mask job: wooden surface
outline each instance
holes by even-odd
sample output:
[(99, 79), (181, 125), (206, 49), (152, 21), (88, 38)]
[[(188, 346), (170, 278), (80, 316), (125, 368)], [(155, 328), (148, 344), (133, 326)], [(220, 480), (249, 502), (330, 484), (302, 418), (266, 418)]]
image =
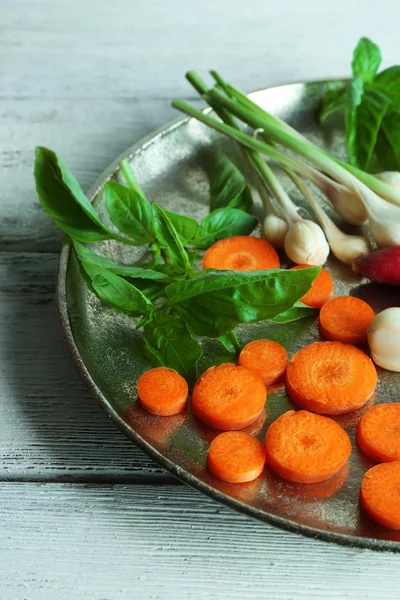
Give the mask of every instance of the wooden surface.
[(176, 598), (213, 599), (242, 599), (399, 598), (400, 556), (333, 546), (283, 532), (244, 517), (175, 482), (117, 431), (97, 406), (76, 373), (60, 338), (54, 301), (54, 285), (60, 236), (39, 207), (32, 180), (33, 149), (36, 144), (48, 145), (62, 154), (86, 188), (108, 163), (133, 142), (176, 115), (169, 106), (172, 96), (190, 97), (191, 92), (183, 77), (185, 70), (216, 67), (247, 90), (290, 81), (347, 75), (352, 47), (360, 35), (369, 35), (381, 45), (386, 64), (400, 62), (398, 39), (398, 4), (392, 0), (267, 1), (249, 0), (241, 5), (227, 0), (190, 3), (179, 0), (103, 0), (80, 2), (76, 0), (0, 0), (0, 311), (0, 516), (0, 600), (82, 599), (101, 600)]

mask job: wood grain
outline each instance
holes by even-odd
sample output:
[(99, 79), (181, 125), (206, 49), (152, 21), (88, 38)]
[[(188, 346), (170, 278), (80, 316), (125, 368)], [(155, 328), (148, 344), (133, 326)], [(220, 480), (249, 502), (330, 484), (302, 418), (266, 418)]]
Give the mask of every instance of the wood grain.
[(105, 486), (57, 484), (3, 483), (0, 498), (1, 534), (0, 561), (2, 565), (1, 600), (67, 600), (87, 597), (91, 600), (183, 598), (201, 600), (245, 600), (267, 598), (278, 600), (360, 599), (397, 600), (400, 581), (399, 556), (338, 547), (278, 530), (222, 507), (185, 486)]
[(97, 405), (78, 376), (61, 338), (54, 300), (54, 290), (58, 256), (53, 254), (26, 254), (0, 253), (0, 304), (1, 314), (0, 355), (0, 480), (39, 480), (132, 481), (141, 477), (172, 481), (170, 477), (121, 434)]

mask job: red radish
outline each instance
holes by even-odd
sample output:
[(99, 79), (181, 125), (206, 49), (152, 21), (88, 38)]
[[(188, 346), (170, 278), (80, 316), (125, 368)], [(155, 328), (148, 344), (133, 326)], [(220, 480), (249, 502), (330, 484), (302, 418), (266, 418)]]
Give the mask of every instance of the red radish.
[(369, 279), (375, 281), (391, 285), (400, 285), (400, 246), (391, 246), (393, 247), (384, 248), (362, 256), (355, 261), (356, 270)]

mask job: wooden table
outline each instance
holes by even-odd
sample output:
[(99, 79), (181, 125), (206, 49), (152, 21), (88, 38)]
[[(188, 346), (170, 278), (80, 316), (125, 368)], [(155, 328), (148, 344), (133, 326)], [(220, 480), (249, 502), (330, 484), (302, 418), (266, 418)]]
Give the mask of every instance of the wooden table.
[(385, 64), (400, 62), (398, 35), (398, 3), (393, 0), (271, 1), (248, 0), (241, 4), (228, 0), (192, 2), (181, 0), (93, 0), (0, 0), (0, 213), (0, 287), (1, 291), (0, 358), (0, 516), (0, 600), (82, 599), (105, 600), (174, 598), (217, 599), (368, 598), (399, 599), (400, 556), (339, 547), (290, 534), (244, 517), (179, 484), (125, 439), (97, 406), (76, 373), (60, 336), (54, 301), (54, 285), (61, 237), (40, 209), (32, 179), (33, 149), (36, 144), (51, 146), (64, 157), (85, 188), (127, 146), (176, 115), (169, 106), (172, 96), (190, 97), (191, 91), (183, 78), (184, 70), (216, 67), (247, 90), (284, 82), (347, 75), (352, 48), (360, 35), (372, 36), (383, 48)]

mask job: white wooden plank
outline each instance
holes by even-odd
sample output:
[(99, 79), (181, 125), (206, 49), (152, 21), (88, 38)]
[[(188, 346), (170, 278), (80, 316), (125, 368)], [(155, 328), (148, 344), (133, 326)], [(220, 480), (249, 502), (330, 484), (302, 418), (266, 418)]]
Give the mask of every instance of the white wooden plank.
[(236, 513), (209, 500), (193, 490), (182, 486), (99, 486), (56, 484), (25, 484), (3, 483), (0, 496), (0, 562), (2, 566), (0, 593), (1, 600), (72, 600), (87, 597), (93, 600), (184, 598), (202, 600), (220, 599), (241, 600), (268, 598), (274, 600), (363, 598), (397, 600), (400, 581), (400, 556), (334, 546), (278, 530)]
[(58, 256), (51, 254), (28, 254), (0, 253), (0, 424), (0, 480), (39, 480), (68, 479), (133, 481), (136, 477), (156, 477), (167, 478), (163, 470), (159, 468), (117, 430), (91, 396), (77, 374), (61, 338), (54, 301), (54, 288)]

